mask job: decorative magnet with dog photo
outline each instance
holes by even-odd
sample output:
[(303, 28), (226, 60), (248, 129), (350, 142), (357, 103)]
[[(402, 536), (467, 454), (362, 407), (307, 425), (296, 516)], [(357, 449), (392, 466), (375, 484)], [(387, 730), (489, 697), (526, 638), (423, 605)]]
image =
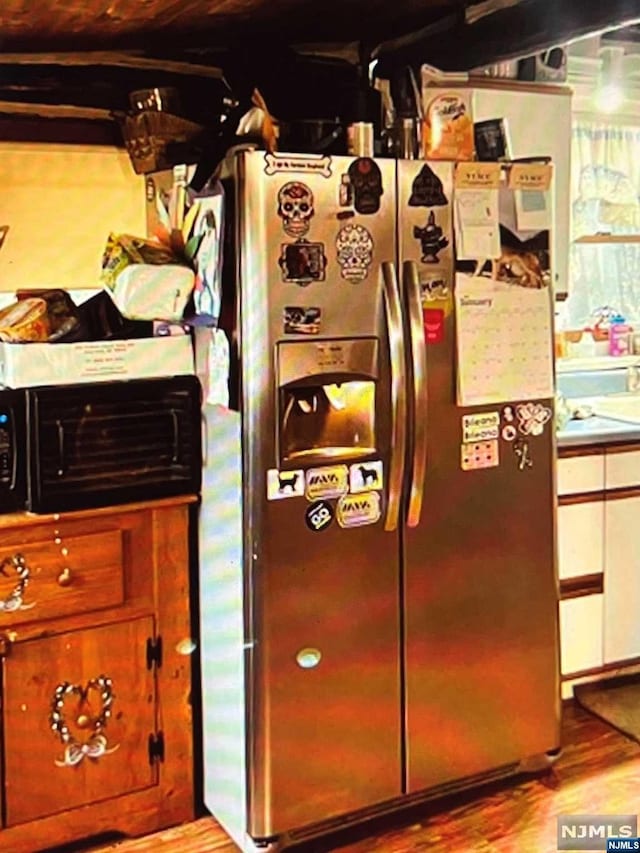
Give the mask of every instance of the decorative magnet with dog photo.
[(321, 281), (325, 279), (326, 258), (323, 243), (299, 239), (294, 243), (282, 244), (279, 262), (282, 272), (282, 279), (286, 282), (292, 282), (305, 286), (315, 281)]
[(267, 472), (267, 500), (276, 500), (295, 497), (304, 497), (305, 479), (303, 470), (280, 471), (276, 469), (269, 469)]
[(306, 473), (306, 484), (305, 493), (307, 500), (313, 501), (323, 498), (332, 498), (339, 497), (347, 493), (349, 487), (348, 470), (346, 465), (337, 465), (310, 469)]
[(375, 490), (380, 491), (383, 487), (383, 466), (382, 461), (378, 460), (364, 463), (352, 464), (349, 470), (349, 488), (351, 493), (361, 493), (370, 490)]
[(317, 335), (320, 331), (321, 317), (321, 309), (318, 307), (296, 306), (285, 306), (283, 316), (283, 334)]

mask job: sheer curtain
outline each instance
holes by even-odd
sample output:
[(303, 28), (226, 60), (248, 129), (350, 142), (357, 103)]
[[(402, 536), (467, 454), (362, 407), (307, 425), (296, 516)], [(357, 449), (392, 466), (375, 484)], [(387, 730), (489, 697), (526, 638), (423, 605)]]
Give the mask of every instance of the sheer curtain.
[[(572, 177), (572, 237), (574, 241), (583, 236), (601, 234), (640, 236), (640, 127), (605, 124), (601, 122), (578, 119), (573, 124), (571, 161)], [(640, 243), (582, 244), (573, 242), (571, 247), (570, 294), (565, 307), (567, 327), (580, 328), (590, 325), (604, 307), (617, 312), (640, 326)]]

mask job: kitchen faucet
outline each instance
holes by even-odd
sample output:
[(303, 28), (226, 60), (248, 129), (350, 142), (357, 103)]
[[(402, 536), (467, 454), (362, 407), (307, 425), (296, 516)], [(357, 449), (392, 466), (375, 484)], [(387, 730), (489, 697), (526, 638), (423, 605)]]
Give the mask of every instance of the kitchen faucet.
[(627, 367), (626, 377), (627, 391), (632, 392), (640, 392), (640, 364), (634, 364)]

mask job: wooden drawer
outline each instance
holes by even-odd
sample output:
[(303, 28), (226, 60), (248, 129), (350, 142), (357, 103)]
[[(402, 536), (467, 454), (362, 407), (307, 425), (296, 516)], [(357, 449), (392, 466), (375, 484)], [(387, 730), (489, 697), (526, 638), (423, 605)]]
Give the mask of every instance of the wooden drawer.
[(605, 490), (605, 458), (603, 453), (580, 456), (572, 456), (559, 459), (557, 465), (557, 492), (559, 496), (573, 494)]
[(103, 530), (62, 537), (53, 532), (51, 538), (31, 541), (22, 541), (0, 547), (0, 629), (21, 623), (62, 617), (120, 605), (124, 602), (123, 533), (120, 529)]

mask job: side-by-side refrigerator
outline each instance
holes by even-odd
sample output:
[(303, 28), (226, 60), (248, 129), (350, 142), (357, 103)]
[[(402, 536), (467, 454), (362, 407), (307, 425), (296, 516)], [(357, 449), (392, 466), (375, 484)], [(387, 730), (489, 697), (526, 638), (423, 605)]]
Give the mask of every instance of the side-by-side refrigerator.
[[(243, 152), (225, 163), (226, 216), (229, 227), (225, 300), (234, 299), (232, 410), (207, 406), (203, 500), (199, 522), (205, 803), (243, 850), (310, 837), (426, 798), (513, 773), (557, 749), (560, 740), (552, 428), (544, 419), (523, 435), (522, 400), (510, 399), (499, 405), (458, 406), (453, 217), (454, 167), (452, 163)], [(527, 400), (535, 411), (551, 412), (551, 399)]]

